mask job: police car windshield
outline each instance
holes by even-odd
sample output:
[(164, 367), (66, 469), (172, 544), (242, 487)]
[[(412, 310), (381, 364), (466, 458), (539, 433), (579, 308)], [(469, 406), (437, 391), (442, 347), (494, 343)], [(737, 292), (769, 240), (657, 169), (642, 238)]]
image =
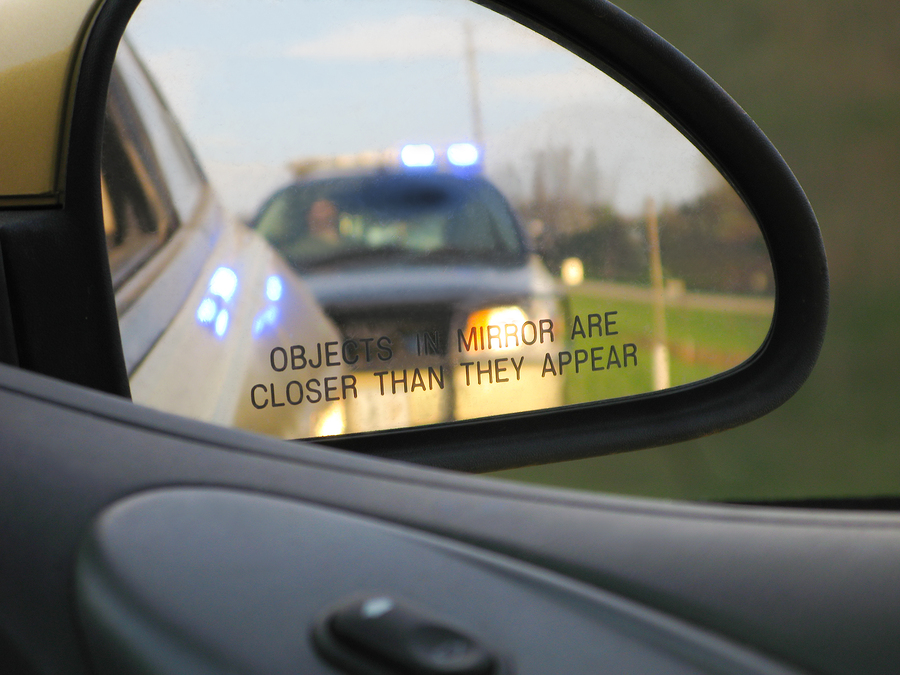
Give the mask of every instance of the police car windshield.
[(409, 262), (417, 264), (483, 262), (500, 265), (522, 263), (525, 251), (519, 228), (504, 198), (485, 179), (436, 174), (385, 174), (332, 178), (294, 184), (279, 191), (264, 206), (253, 224), (294, 266), (303, 269), (333, 266), (368, 265)]

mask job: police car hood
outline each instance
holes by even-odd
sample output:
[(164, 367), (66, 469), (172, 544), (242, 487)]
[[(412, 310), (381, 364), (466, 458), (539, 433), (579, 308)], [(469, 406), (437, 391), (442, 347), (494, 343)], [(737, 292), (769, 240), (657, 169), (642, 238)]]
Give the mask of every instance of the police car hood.
[(306, 272), (303, 276), (316, 298), (327, 312), (345, 313), (409, 306), (437, 306), (474, 307), (527, 297), (550, 296), (558, 295), (556, 282), (535, 256), (520, 265), (501, 266), (488, 264), (432, 265), (405, 263), (377, 267), (365, 266), (338, 270), (334, 269)]

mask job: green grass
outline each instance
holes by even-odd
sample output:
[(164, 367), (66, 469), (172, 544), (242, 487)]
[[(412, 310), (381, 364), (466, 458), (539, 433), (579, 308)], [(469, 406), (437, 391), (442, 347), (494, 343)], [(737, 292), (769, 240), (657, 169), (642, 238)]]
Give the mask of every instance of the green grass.
[[(639, 365), (594, 372), (583, 366), (576, 375), (573, 365), (567, 366), (566, 401), (571, 404), (645, 393), (652, 390), (651, 350), (653, 342), (652, 309), (650, 302), (627, 300), (610, 300), (574, 290), (569, 295), (570, 317), (568, 324), (569, 350), (582, 349), (590, 352), (592, 347), (603, 346), (607, 354), (611, 344), (615, 346), (621, 359), (623, 343), (637, 344)], [(667, 333), (670, 355), (670, 386), (690, 383), (716, 375), (741, 363), (755, 352), (764, 340), (770, 324), (768, 317), (731, 311), (718, 311), (669, 307), (666, 311)], [(604, 313), (614, 311), (618, 335), (584, 338), (572, 335), (572, 324), (576, 315), (581, 317), (584, 328), (587, 333), (587, 316), (592, 313)]]

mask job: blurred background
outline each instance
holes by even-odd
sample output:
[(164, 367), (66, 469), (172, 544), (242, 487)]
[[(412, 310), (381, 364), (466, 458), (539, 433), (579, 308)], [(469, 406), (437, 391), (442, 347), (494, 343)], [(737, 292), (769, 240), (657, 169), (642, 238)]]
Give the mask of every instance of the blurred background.
[(828, 254), (832, 294), (830, 323), (821, 357), (810, 379), (793, 399), (770, 415), (735, 430), (683, 444), (609, 457), (503, 472), (497, 476), (561, 486), (670, 498), (772, 500), (811, 497), (896, 496), (900, 490), (900, 396), (897, 391), (900, 380), (900, 232), (896, 220), (900, 174), (900, 4), (884, 0), (866, 0), (856, 3), (815, 0), (618, 0), (618, 5), (640, 19), (708, 72), (754, 119), (792, 167), (817, 213)]

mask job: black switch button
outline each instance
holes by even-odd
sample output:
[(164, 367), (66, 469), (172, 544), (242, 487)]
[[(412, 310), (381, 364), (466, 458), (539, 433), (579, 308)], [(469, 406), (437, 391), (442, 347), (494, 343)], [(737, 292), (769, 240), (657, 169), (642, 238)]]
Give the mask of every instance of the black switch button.
[(490, 675), (495, 672), (496, 661), (490, 653), (472, 638), (388, 596), (372, 596), (352, 601), (332, 612), (316, 630), (316, 642), (325, 655), (352, 672), (391, 673), (414, 675)]

